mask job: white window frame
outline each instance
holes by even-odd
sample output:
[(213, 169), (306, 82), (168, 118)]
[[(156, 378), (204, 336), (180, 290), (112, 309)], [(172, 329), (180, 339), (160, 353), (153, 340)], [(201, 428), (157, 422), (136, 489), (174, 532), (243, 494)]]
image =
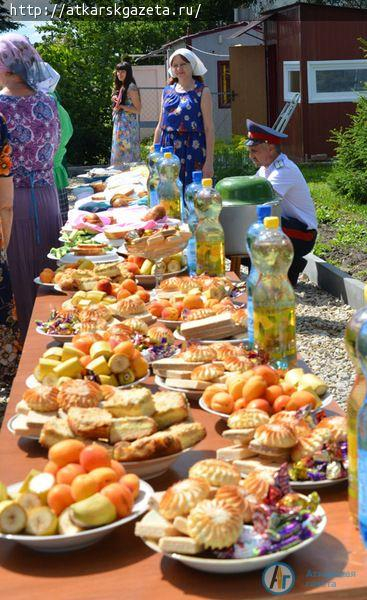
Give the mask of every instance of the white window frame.
[(357, 59), (353, 60), (339, 60), (317, 61), (307, 61), (308, 87), (308, 101), (310, 104), (319, 103), (356, 102), (361, 95), (365, 96), (367, 93), (362, 91), (356, 92), (317, 92), (316, 83), (316, 73), (317, 71), (345, 69), (367, 68), (367, 60), (361, 59)]
[[(289, 89), (289, 85), (290, 81), (289, 75), (291, 72), (298, 71), (300, 72), (300, 61), (283, 61), (283, 89), (284, 101), (288, 102), (291, 101), (295, 93)], [(300, 97), (298, 102), (301, 102), (301, 97)]]

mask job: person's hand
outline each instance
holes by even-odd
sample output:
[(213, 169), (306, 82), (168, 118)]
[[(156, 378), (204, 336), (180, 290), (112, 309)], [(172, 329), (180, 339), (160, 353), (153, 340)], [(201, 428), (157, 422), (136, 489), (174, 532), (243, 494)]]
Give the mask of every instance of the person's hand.
[(206, 161), (205, 162), (202, 168), (203, 179), (204, 178), (212, 178), (214, 173), (213, 164)]

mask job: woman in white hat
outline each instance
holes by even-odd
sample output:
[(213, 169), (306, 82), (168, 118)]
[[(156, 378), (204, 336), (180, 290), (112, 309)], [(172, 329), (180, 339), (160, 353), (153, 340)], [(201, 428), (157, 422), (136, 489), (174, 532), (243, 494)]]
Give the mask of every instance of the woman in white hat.
[(169, 70), (170, 78), (167, 86), (163, 89), (161, 112), (160, 118), (155, 131), (154, 143), (160, 143), (162, 147), (173, 146), (175, 154), (180, 158), (181, 162), (180, 178), (184, 187), (192, 182), (192, 172), (198, 170), (203, 171), (203, 177), (212, 177), (213, 171), (214, 130), (212, 112), (212, 102), (210, 90), (204, 84), (202, 77), (207, 70), (201, 60), (191, 51), (185, 48), (180, 48), (171, 55), (169, 61)]

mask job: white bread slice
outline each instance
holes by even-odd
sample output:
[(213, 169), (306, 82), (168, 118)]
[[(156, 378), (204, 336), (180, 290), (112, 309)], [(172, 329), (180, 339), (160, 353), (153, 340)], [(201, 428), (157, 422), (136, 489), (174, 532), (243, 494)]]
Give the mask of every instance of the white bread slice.
[(190, 555), (196, 555), (204, 550), (204, 546), (198, 543), (190, 537), (176, 536), (164, 536), (159, 541), (159, 546), (162, 552), (169, 553), (176, 553)]
[(16, 419), (13, 421), (12, 426), (13, 429), (17, 435), (32, 436), (39, 436), (43, 426), (37, 426), (35, 427), (28, 424), (26, 419), (27, 419), (26, 415), (18, 415)]
[(173, 378), (168, 378), (164, 381), (166, 385), (171, 387), (192, 390), (205, 390), (208, 386), (212, 384), (212, 382), (203, 381), (197, 380), (184, 380)]
[(187, 518), (186, 518), (182, 516), (176, 516), (173, 522), (173, 526), (181, 533), (185, 535), (188, 535), (187, 526)]
[(255, 432), (255, 428), (249, 428), (245, 429), (228, 429), (222, 432), (222, 437), (229, 440), (243, 445), (246, 444), (253, 439)]
[(53, 417), (57, 417), (58, 413), (54, 411), (54, 412), (41, 413), (34, 411), (30, 410), (26, 416), (26, 418), (28, 425), (33, 426), (39, 426), (40, 428), (48, 421)]
[(267, 459), (261, 457), (253, 458), (233, 461), (233, 463), (240, 471), (242, 475), (246, 476), (253, 471), (259, 469), (264, 470), (269, 470), (273, 472), (277, 471), (284, 460), (279, 461)]
[(140, 522), (136, 523), (135, 528), (135, 536), (150, 538), (154, 539), (158, 539), (164, 536), (175, 536), (178, 532), (171, 523), (167, 520), (155, 510), (151, 510), (146, 514)]
[(225, 312), (220, 314), (193, 321), (185, 321), (182, 323), (180, 329), (183, 336), (188, 332), (192, 332), (198, 330), (203, 330), (221, 327), (232, 323), (231, 313)]
[(255, 456), (255, 453), (247, 448), (241, 445), (232, 445), (234, 446), (229, 446), (221, 448), (216, 451), (216, 458), (219, 460), (223, 460), (228, 462), (232, 462), (232, 461), (244, 459)]
[(190, 371), (167, 369), (154, 369), (154, 373), (159, 376), (165, 378), (178, 378), (183, 380), (190, 379), (191, 377), (191, 373)]
[(153, 372), (156, 372), (156, 369), (177, 369), (183, 371), (192, 371), (196, 367), (205, 364), (204, 361), (198, 362), (185, 362), (182, 358), (178, 357), (173, 357), (171, 358), (161, 359), (154, 362), (153, 367)]
[(159, 512), (159, 505), (162, 498), (165, 492), (161, 491), (162, 492), (156, 492), (150, 497), (148, 501), (148, 505), (151, 510), (154, 510)]

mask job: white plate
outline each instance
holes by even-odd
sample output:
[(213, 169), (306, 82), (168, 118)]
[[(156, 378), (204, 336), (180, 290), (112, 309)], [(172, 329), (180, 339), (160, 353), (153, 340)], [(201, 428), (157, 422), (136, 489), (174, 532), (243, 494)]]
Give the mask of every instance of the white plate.
[(158, 458), (141, 461), (125, 462), (121, 462), (127, 473), (134, 473), (140, 477), (149, 480), (157, 477), (165, 473), (181, 454), (190, 450), (192, 448), (188, 448), (178, 453)]
[[(242, 336), (238, 338), (223, 339), (217, 340), (205, 340), (193, 338), (189, 339), (185, 338), (177, 329), (174, 333), (175, 338), (180, 341), (193, 342), (202, 344), (206, 344), (206, 345), (220, 342), (224, 342), (229, 343), (235, 345), (239, 345), (243, 343), (247, 343), (249, 339)], [(161, 319), (158, 320), (163, 322)]]
[(111, 250), (102, 255), (87, 255), (83, 256), (77, 255), (70, 253), (65, 254), (61, 259), (57, 258), (49, 254), (47, 256), (49, 259), (57, 261), (61, 264), (73, 264), (81, 260), (87, 260), (96, 263), (121, 262), (122, 258), (117, 255), (115, 250)]
[(68, 294), (68, 292), (73, 292), (73, 293), (77, 291), (77, 289), (73, 290), (63, 290), (60, 286), (59, 284), (54, 284), (54, 290), (61, 293), (66, 294)]
[(303, 491), (301, 490), (311, 491), (315, 489), (320, 489), (338, 484), (344, 482), (348, 481), (348, 477), (345, 477), (334, 480), (330, 480), (314, 481), (295, 481), (289, 480), (289, 484), (293, 489)]
[(205, 402), (202, 397), (202, 392), (198, 403), (201, 408), (205, 411), (218, 417), (225, 418), (223, 419), (228, 419), (228, 418), (230, 415), (213, 410), (207, 406)]
[[(0, 534), (0, 540), (15, 541), (36, 551), (51, 553), (72, 551), (86, 547), (98, 541), (115, 529), (136, 518), (144, 513), (148, 508), (148, 502), (154, 491), (152, 487), (144, 481), (140, 481), (140, 490), (139, 495), (134, 504), (133, 511), (129, 516), (104, 526), (87, 530), (71, 535), (36, 536), (16, 534)], [(20, 488), (22, 481), (8, 487), (11, 493), (15, 493)]]
[[(226, 559), (204, 558), (173, 553), (172, 554), (166, 553), (165, 555), (186, 565), (197, 570), (206, 572), (222, 574), (243, 573), (262, 569), (271, 564), (282, 560), (289, 555), (303, 549), (311, 544), (322, 534), (326, 526), (327, 520), (325, 512), (320, 505), (315, 513), (323, 517), (318, 525), (314, 536), (305, 540), (290, 548), (277, 552), (262, 556), (240, 559)], [(161, 551), (158, 545), (155, 541), (142, 538), (147, 546), (156, 552), (160, 553)]]
[(54, 287), (54, 283), (45, 283), (41, 281), (39, 276), (33, 279), (34, 283), (36, 283), (38, 285), (46, 287)]
[(39, 436), (33, 435), (19, 434), (14, 428), (14, 423), (19, 416), (21, 416), (22, 415), (15, 414), (8, 420), (7, 425), (8, 430), (14, 435), (28, 439), (39, 441)]
[(55, 340), (55, 341), (62, 342), (67, 342), (71, 341), (74, 335), (77, 335), (75, 334), (70, 334), (72, 335), (66, 334), (67, 335), (49, 334), (44, 332), (41, 327), (36, 327), (36, 332), (41, 335), (46, 336)]
[(160, 387), (167, 390), (180, 392), (185, 393), (188, 399), (197, 400), (203, 394), (203, 390), (195, 390), (175, 387), (166, 385), (164, 379), (158, 375), (155, 375), (155, 383)]
[(123, 242), (123, 238), (111, 239), (107, 238), (104, 233), (99, 233), (95, 236), (94, 240), (100, 243), (105, 243), (116, 248), (120, 248)]
[[(27, 377), (27, 378), (25, 382), (27, 387), (31, 389), (32, 389), (42, 384), (39, 382), (33, 374), (32, 374)], [(117, 389), (122, 389), (134, 387), (139, 384), (146, 380), (149, 376), (149, 372), (147, 375), (133, 382), (133, 383), (122, 386), (117, 386)]]

